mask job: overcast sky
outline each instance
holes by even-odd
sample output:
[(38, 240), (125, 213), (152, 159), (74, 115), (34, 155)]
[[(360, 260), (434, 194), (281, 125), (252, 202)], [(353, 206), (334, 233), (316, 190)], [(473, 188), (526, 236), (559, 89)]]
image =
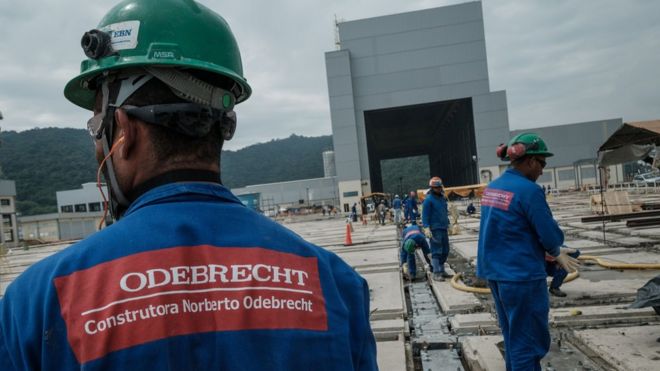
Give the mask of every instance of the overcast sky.
[[(556, 1), (484, 0), (483, 6), (491, 91), (507, 90), (510, 128), (517, 129), (621, 117), (625, 122), (660, 118), (660, 1), (642, 0), (588, 0)], [(334, 18), (353, 20), (461, 3), (465, 1), (434, 0), (247, 0), (235, 1), (201, 0), (203, 4), (220, 13), (230, 24), (238, 41), (244, 61), (244, 72), (253, 89), (252, 98), (237, 107), (239, 122), (236, 137), (224, 147), (230, 150), (294, 134), (310, 136), (331, 134), (324, 56), (324, 52), (334, 50)], [(0, 123), (2, 130), (20, 131), (38, 127), (67, 127), (84, 128), (90, 113), (68, 102), (61, 94), (65, 83), (78, 73), (83, 54), (78, 42), (83, 32), (95, 27), (113, 2), (92, 0), (0, 0), (0, 110), (5, 117)]]

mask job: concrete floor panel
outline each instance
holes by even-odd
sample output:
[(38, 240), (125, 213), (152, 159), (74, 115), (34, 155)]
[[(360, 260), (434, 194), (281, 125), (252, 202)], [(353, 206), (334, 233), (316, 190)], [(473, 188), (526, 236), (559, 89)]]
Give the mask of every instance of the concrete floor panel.
[(452, 333), (457, 334), (465, 334), (469, 333), (478, 334), (484, 332), (488, 333), (499, 332), (499, 327), (496, 319), (490, 312), (485, 312), (481, 313), (457, 314), (450, 318), (449, 322), (451, 327)]
[(385, 341), (377, 342), (377, 360), (378, 366), (381, 371), (402, 371), (406, 370), (406, 353), (403, 338), (395, 341)]
[(660, 322), (660, 318), (652, 308), (629, 309), (627, 304), (625, 305), (582, 306), (558, 308), (551, 308), (549, 316), (550, 323), (553, 325), (574, 326), (583, 326), (587, 325), (591, 326), (607, 324), (621, 324), (654, 321)]
[(464, 258), (469, 261), (477, 257), (478, 241), (473, 241), (457, 242), (451, 243), (451, 247), (459, 254)]
[(474, 294), (457, 290), (452, 287), (448, 281), (442, 282), (438, 282), (431, 280), (432, 289), (444, 313), (449, 314), (465, 313), (473, 311), (481, 307), (480, 301), (476, 298)]
[(469, 368), (473, 371), (506, 371), (505, 361), (497, 346), (497, 344), (503, 341), (502, 336), (473, 336), (463, 338), (461, 342), (463, 349), (464, 359)]
[(355, 268), (359, 267), (390, 266), (399, 267), (398, 250), (394, 244), (390, 248), (384, 249), (362, 251), (342, 252), (337, 252), (338, 254), (346, 263)]
[(612, 367), (618, 370), (660, 370), (660, 344), (657, 340), (660, 335), (660, 325), (655, 326), (643, 326), (619, 328), (594, 329), (574, 331), (575, 341), (605, 361)]
[(391, 272), (371, 273), (366, 273), (361, 275), (367, 280), (370, 291), (370, 310), (373, 312), (372, 317), (376, 314), (378, 318), (386, 319), (399, 318), (404, 314), (403, 288), (399, 270)]

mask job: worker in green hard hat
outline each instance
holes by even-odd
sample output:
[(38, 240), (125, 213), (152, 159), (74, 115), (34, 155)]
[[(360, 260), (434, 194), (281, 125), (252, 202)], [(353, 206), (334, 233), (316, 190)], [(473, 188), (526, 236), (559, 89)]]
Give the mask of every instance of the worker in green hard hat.
[(540, 136), (532, 133), (522, 133), (514, 137), (505, 145), (500, 145), (496, 152), (499, 158), (510, 161), (511, 166), (498, 178), (490, 183), (483, 193), (481, 201), (481, 215), (478, 246), (477, 276), (488, 281), (495, 305), (505, 344), (506, 368), (513, 370), (541, 370), (540, 361), (549, 350), (550, 336), (548, 324), (549, 300), (546, 273), (545, 254), (551, 256), (567, 272), (575, 271), (578, 261), (569, 255), (573, 250), (560, 248), (564, 241), (563, 233), (554, 219), (542, 189), (536, 183), (546, 165), (546, 158), (553, 156)]
[(235, 105), (249, 98), (252, 91), (243, 74), (241, 58), (235, 38), (222, 16), (192, 0), (125, 0), (113, 8), (94, 30), (84, 33), (81, 43), (87, 59), (82, 62), (80, 74), (67, 83), (64, 95), (75, 104), (93, 112), (88, 126), (103, 175), (108, 185), (110, 209), (116, 223), (29, 268), (8, 287), (0, 304), (0, 370), (29, 369), (187, 370), (194, 369), (225, 370), (376, 370), (376, 347), (369, 320), (369, 290), (366, 281), (336, 255), (303, 240), (299, 236), (244, 206), (220, 181), (220, 155), (223, 142), (232, 138), (236, 125)]

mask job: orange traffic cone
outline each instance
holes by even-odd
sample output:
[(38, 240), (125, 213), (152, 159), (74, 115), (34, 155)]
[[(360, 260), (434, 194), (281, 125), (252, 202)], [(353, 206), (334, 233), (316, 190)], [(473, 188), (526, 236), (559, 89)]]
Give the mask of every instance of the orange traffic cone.
[(353, 244), (351, 236), (351, 229), (349, 224), (347, 222), (346, 228), (346, 232), (344, 246), (350, 246)]

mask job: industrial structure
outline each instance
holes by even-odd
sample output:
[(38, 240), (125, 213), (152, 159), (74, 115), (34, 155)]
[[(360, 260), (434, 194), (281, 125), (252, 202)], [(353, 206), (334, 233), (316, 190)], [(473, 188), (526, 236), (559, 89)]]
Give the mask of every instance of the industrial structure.
[[(519, 132), (534, 131), (544, 138), (549, 146), (557, 150), (539, 184), (556, 189), (573, 189), (598, 183), (598, 173), (595, 168), (597, 147), (624, 122), (620, 118), (511, 131), (509, 127), (506, 91), (490, 91), (482, 9), (480, 1), (354, 21), (338, 23), (339, 50), (326, 53), (326, 66), (339, 195), (342, 206), (351, 205), (364, 194), (383, 191), (382, 168), (386, 161), (399, 158), (427, 157), (428, 171), (424, 178), (440, 175), (448, 187), (488, 182), (500, 175), (507, 165), (495, 157), (494, 149)], [(608, 170), (610, 183), (628, 180), (619, 164)]]
[[(482, 6), (479, 1), (462, 4), (365, 19), (337, 23), (337, 50), (325, 53), (325, 58), (334, 151), (322, 152), (324, 175), (320, 178), (253, 185), (231, 189), (245, 205), (271, 216), (288, 209), (331, 206), (345, 213), (366, 194), (385, 191), (384, 176), (389, 165), (396, 161), (420, 160), (428, 168), (425, 174), (417, 174), (421, 180), (437, 175), (442, 177), (447, 187), (489, 182), (500, 175), (508, 165), (495, 156), (495, 147), (517, 133), (530, 131), (539, 134), (555, 153), (537, 184), (556, 190), (580, 189), (600, 183), (596, 162), (598, 146), (624, 123), (622, 118), (558, 125), (551, 121), (544, 123), (555, 125), (510, 131), (506, 91), (490, 91)], [(100, 194), (93, 183), (87, 183), (83, 189), (57, 192), (58, 213), (19, 218), (18, 234), (25, 239), (77, 238), (86, 236), (95, 230), (93, 219), (102, 215)], [(634, 174), (622, 164), (608, 167), (609, 184), (630, 181)], [(396, 191), (403, 194), (410, 190), (403, 186), (403, 174), (398, 174)], [(425, 187), (420, 183), (415, 189)]]
[(16, 212), (16, 189), (15, 182), (10, 180), (0, 180), (0, 215), (2, 219), (0, 225), (0, 245), (7, 247), (12, 247), (16, 245), (18, 240)]
[(335, 159), (341, 204), (352, 204), (365, 194), (382, 191), (381, 165), (384, 160), (407, 157), (428, 156), (429, 175), (441, 175), (448, 186), (479, 183), (480, 170), (490, 170), (493, 176), (499, 175), (499, 161), (492, 154), (496, 146), (509, 138), (509, 130), (506, 91), (490, 91), (482, 9), (481, 2), (470, 3), (347, 22), (338, 23), (339, 50), (325, 53)]
[(265, 213), (270, 216), (275, 216), (278, 212), (293, 208), (323, 206), (334, 206), (338, 204), (338, 197), (336, 183), (336, 177), (329, 177), (282, 182), (246, 186), (246, 187), (232, 189), (232, 191), (245, 205), (254, 209)]
[[(58, 209), (57, 213), (18, 217), (19, 227), (19, 235), (21, 240), (35, 240), (45, 242), (80, 239), (87, 237), (98, 230), (99, 223), (103, 215), (103, 200), (96, 183), (84, 183), (81, 189), (58, 191), (56, 194)], [(107, 196), (107, 189), (103, 185), (103, 190)]]

